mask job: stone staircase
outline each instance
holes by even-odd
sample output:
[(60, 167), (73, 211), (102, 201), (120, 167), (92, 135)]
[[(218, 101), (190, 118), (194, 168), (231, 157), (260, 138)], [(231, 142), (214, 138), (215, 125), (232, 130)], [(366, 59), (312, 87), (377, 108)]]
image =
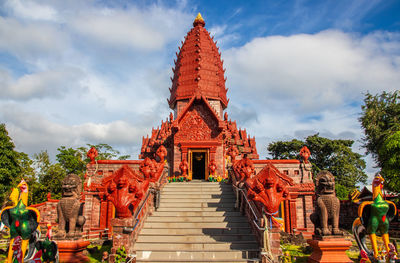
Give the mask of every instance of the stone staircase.
[(224, 183), (217, 183), (201, 181), (193, 181), (191, 182), (169, 183), (162, 189), (160, 206), (152, 216), (148, 217), (138, 237), (135, 247), (138, 262), (254, 262), (258, 262), (259, 252), (259, 247), (252, 232), (247, 219), (234, 209), (235, 197), (231, 186)]

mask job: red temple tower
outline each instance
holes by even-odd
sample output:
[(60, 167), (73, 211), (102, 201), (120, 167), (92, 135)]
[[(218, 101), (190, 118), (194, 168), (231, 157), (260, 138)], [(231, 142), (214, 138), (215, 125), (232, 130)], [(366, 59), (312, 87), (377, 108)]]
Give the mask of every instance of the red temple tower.
[(254, 159), (258, 158), (254, 138), (247, 137), (246, 131), (237, 129), (236, 122), (229, 121), (224, 111), (228, 105), (226, 82), (221, 54), (213, 39), (205, 28), (205, 22), (199, 13), (194, 21), (192, 29), (188, 32), (182, 45), (179, 49), (173, 70), (172, 86), (170, 90), (171, 94), (168, 100), (169, 106), (174, 112), (166, 122), (162, 122), (161, 127), (153, 130), (150, 137), (143, 138), (143, 143), (140, 158), (153, 156), (160, 145), (164, 145), (168, 150), (168, 159), (171, 175), (180, 175), (179, 165), (183, 160), (187, 161), (189, 179), (208, 179), (209, 173), (209, 165), (212, 161), (216, 166), (216, 174), (222, 177), (225, 173), (226, 150), (231, 146), (237, 146), (239, 153), (246, 153), (248, 157)]

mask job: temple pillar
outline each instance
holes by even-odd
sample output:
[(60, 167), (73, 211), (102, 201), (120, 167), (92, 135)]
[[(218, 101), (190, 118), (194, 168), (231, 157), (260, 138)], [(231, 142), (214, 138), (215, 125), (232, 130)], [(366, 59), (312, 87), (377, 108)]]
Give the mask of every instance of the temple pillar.
[(297, 227), (297, 210), (296, 203), (298, 195), (296, 194), (292, 194), (290, 195), (289, 204), (290, 217), (291, 227), (290, 232), (293, 232)]

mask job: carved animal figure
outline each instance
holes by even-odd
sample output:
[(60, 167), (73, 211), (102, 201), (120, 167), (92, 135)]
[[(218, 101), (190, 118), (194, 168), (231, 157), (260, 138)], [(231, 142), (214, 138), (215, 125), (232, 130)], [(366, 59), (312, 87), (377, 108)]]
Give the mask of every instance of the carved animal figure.
[(98, 155), (98, 152), (96, 148), (95, 147), (91, 147), (89, 151), (87, 152), (87, 156), (90, 160), (91, 162), (89, 163), (94, 164), (95, 164), (95, 159)]
[(241, 187), (246, 180), (250, 178), (251, 178), (254, 173), (255, 168), (253, 162), (249, 159), (248, 159), (246, 153), (241, 160), (236, 162), (234, 166), (234, 170), (235, 170), (237, 175), (239, 175), (239, 178), (237, 178), (237, 185)]
[(229, 147), (227, 151), (227, 155), (231, 157), (231, 161), (233, 165), (234, 164), (236, 160), (236, 156), (239, 155), (239, 151), (236, 146), (233, 146), (233, 145)]
[(186, 178), (188, 176), (187, 171), (188, 173), (188, 162), (184, 159), (183, 159), (180, 164), (179, 167), (179, 168), (181, 172), (181, 176)]
[(211, 175), (215, 175), (216, 173), (217, 165), (215, 160), (213, 158), (210, 162), (209, 167), (210, 173)]
[(249, 199), (260, 202), (263, 204), (266, 213), (270, 215), (275, 214), (279, 209), (281, 202), (289, 198), (289, 192), (287, 188), (288, 183), (283, 181), (278, 175), (278, 171), (270, 165), (265, 166), (254, 178), (250, 178), (246, 180), (245, 184), (247, 188), (248, 192), (247, 192)]
[(299, 153), (302, 159), (303, 163), (307, 164), (308, 162), (309, 156), (310, 158), (311, 153), (307, 146), (303, 146), (300, 151), (300, 153)]
[(340, 201), (336, 196), (335, 189), (335, 184), (334, 177), (329, 171), (323, 170), (317, 175), (316, 180), (316, 194), (317, 196), (315, 212), (311, 214), (310, 218), (313, 223), (315, 227), (315, 234), (323, 236), (330, 235), (340, 235), (344, 234), (339, 230), (339, 223)]
[[(371, 261), (380, 257), (381, 256), (379, 252), (376, 235), (382, 235), (382, 239), (385, 247), (386, 253), (390, 253), (389, 228), (389, 222), (393, 219), (396, 214), (397, 209), (395, 204), (393, 202), (385, 200), (382, 195), (382, 191), (384, 179), (380, 174), (376, 174), (372, 184), (372, 195), (373, 193), (372, 201), (366, 201), (361, 204), (358, 209), (358, 218), (353, 223), (353, 232), (358, 245), (361, 251), (365, 251)], [(369, 235), (370, 241), (371, 241), (372, 251), (367, 248), (365, 240), (365, 235)]]
[(153, 164), (150, 158), (146, 157), (141, 163), (139, 169), (139, 171), (143, 174), (144, 178), (149, 179), (151, 178), (153, 167), (152, 169)]
[[(6, 262), (11, 263), (12, 262), (13, 252), (18, 252), (16, 255), (17, 257), (21, 256), (21, 261), (25, 256), (30, 240), (33, 240), (35, 232), (38, 226), (40, 219), (40, 214), (38, 210), (32, 207), (28, 207), (28, 184), (22, 179), (16, 188), (14, 188), (10, 196), (10, 200), (13, 202), (13, 206), (5, 207), (0, 213), (1, 220), (10, 230), (10, 243), (8, 256)], [(28, 249), (28, 255), (30, 252)], [(14, 247), (14, 242), (15, 244), (15, 250)], [(21, 255), (19, 254), (21, 250)]]
[(112, 202), (115, 208), (117, 218), (127, 218), (132, 217), (137, 207), (141, 201), (144, 195), (147, 191), (149, 187), (149, 179), (143, 178), (127, 165), (124, 165), (110, 176), (103, 179), (103, 184), (107, 190), (105, 194), (107, 199)]
[(62, 182), (62, 197), (59, 202), (57, 206), (58, 219), (59, 223), (59, 231), (55, 238), (73, 238), (77, 237), (81, 234), (82, 228), (86, 220), (82, 213), (83, 208), (80, 199), (81, 194), (82, 184), (81, 180), (79, 176), (74, 174), (68, 174)]
[(160, 163), (164, 162), (164, 159), (167, 155), (167, 149), (162, 145), (157, 149), (156, 154), (157, 158), (158, 157)]

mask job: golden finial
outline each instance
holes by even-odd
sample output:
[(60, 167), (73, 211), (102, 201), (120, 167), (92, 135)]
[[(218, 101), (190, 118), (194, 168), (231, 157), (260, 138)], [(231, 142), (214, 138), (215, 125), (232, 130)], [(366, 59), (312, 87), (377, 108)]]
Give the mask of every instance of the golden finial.
[(199, 12), (194, 21), (193, 24), (195, 26), (199, 25), (204, 26), (205, 24), (205, 22), (200, 13), (201, 12)]

